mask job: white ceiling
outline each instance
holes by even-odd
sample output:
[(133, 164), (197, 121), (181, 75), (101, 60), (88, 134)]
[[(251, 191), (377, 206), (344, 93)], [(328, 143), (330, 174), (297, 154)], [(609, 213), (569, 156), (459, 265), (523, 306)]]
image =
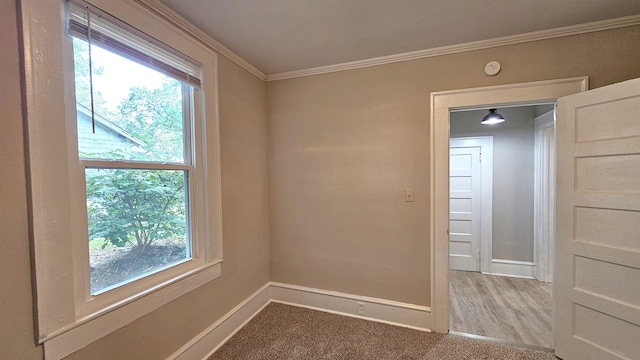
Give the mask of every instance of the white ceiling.
[(626, 16), (640, 14), (640, 0), (160, 0), (232, 51), (267, 75), (440, 47)]

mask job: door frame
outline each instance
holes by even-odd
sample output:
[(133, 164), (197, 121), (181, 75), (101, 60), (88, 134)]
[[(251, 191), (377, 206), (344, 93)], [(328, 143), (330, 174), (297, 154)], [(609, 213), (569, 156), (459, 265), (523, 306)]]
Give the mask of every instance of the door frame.
[(431, 257), (430, 294), (431, 330), (446, 334), (449, 330), (449, 243), (448, 239), (449, 225), (449, 147), (450, 135), (449, 131), (450, 111), (490, 106), (497, 107), (508, 105), (530, 105), (554, 101), (560, 97), (588, 90), (588, 76), (571, 78), (457, 90), (431, 93), (430, 139), (430, 219), (430, 253)]
[(555, 240), (555, 194), (556, 190), (555, 183), (555, 160), (556, 156), (555, 149), (555, 105), (554, 108), (540, 115), (535, 117), (535, 144), (534, 179), (534, 248), (535, 278), (540, 281), (552, 283), (553, 279)]
[(480, 203), (480, 230), (479, 235), (480, 239), (479, 243), (480, 269), (481, 273), (487, 273), (491, 272), (492, 247), (492, 226), (493, 222), (492, 218), (493, 180), (493, 136), (474, 136), (472, 137), (462, 137), (450, 138), (450, 148), (454, 141), (458, 144), (453, 147), (480, 147), (481, 155), (481, 167)]

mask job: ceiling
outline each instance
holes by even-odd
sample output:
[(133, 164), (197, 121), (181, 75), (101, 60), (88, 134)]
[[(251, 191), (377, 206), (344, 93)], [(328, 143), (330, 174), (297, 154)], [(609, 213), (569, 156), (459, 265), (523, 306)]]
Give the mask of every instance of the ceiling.
[(160, 0), (165, 4), (242, 58), (267, 75), (275, 74), (452, 45), (632, 15), (640, 14), (640, 0)]

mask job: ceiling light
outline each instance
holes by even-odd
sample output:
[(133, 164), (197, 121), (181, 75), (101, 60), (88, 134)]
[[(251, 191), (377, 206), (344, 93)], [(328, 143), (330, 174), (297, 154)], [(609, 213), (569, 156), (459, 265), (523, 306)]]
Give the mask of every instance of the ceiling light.
[(496, 124), (504, 122), (505, 120), (503, 116), (496, 112), (497, 109), (489, 109), (489, 114), (486, 115), (481, 122), (481, 124)]

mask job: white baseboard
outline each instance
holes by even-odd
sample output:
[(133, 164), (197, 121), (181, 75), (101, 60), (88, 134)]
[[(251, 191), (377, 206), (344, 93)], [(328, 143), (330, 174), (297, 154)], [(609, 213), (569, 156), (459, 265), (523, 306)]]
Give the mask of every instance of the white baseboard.
[(491, 259), (491, 270), (488, 274), (524, 278), (535, 278), (535, 263), (531, 262), (497, 259)]
[(422, 306), (388, 300), (324, 290), (300, 286), (271, 282), (271, 293), (273, 301), (292, 305), (301, 306), (323, 311), (406, 327), (422, 330), (429, 330), (431, 326), (430, 307)]
[(269, 282), (246, 299), (167, 358), (167, 360), (202, 360), (206, 359), (271, 302), (283, 303), (348, 316), (426, 331), (430, 331), (431, 325), (430, 307), (421, 306), (388, 300), (305, 287), (280, 283)]
[(469, 259), (472, 257), (467, 255), (450, 254), (449, 259), (449, 263), (450, 269), (454, 270), (469, 271), (477, 271)]
[(266, 306), (271, 302), (271, 292), (270, 283), (267, 283), (254, 293), (227, 313), (212, 325), (208, 327), (187, 343), (167, 358), (173, 360), (199, 360), (208, 358), (211, 354), (221, 346)]

